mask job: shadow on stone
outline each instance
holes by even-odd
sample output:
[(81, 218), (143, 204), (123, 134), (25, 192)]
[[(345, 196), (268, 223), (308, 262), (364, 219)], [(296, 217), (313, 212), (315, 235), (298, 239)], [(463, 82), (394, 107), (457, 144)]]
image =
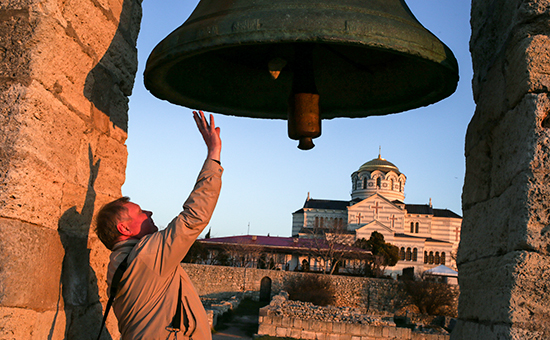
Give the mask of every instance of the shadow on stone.
[[(99, 297), (96, 275), (90, 264), (90, 249), (88, 249), (88, 238), (92, 222), (96, 195), (94, 184), (98, 174), (100, 165), (100, 160), (94, 163), (94, 157), (89, 146), (89, 158), (90, 174), (84, 204), (80, 212), (74, 206), (66, 210), (58, 222), (58, 233), (65, 252), (63, 260), (60, 286), (63, 306), (66, 317), (65, 339), (81, 339), (85, 333), (88, 338), (90, 331), (99, 330), (102, 318), (102, 308)], [(55, 318), (50, 331), (50, 337), (55, 327), (56, 320)]]
[(104, 15), (119, 23), (113, 39), (105, 53), (87, 76), (84, 87), (84, 95), (93, 105), (93, 118), (96, 124), (107, 132), (109, 127), (102, 124), (102, 117), (107, 116), (111, 123), (125, 132), (128, 132), (128, 98), (132, 92), (137, 66), (137, 51), (136, 46), (138, 31), (141, 19), (141, 1), (124, 0), (119, 20), (115, 19), (112, 12), (105, 12)]

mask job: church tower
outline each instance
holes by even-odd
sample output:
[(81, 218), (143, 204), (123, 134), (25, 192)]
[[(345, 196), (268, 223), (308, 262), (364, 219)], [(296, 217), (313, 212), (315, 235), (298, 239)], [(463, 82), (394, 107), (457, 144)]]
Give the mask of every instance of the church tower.
[(352, 187), (352, 191), (351, 195), (352, 201), (365, 199), (376, 193), (378, 193), (387, 199), (391, 201), (397, 200), (404, 203), (404, 189), (406, 180), (406, 176), (400, 172), (397, 166), (382, 158), (379, 153), (379, 157), (363, 164), (360, 168), (351, 175)]

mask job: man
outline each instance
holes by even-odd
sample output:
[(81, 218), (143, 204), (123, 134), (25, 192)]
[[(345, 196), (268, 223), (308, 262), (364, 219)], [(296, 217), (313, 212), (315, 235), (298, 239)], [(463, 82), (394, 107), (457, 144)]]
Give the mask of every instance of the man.
[(193, 243), (209, 222), (219, 195), (223, 169), (220, 164), (221, 141), (219, 127), (216, 127), (211, 114), (209, 124), (201, 111), (193, 112), (195, 121), (208, 149), (207, 157), (193, 190), (183, 207), (183, 211), (163, 230), (159, 231), (151, 218), (152, 214), (124, 197), (106, 205), (99, 211), (96, 222), (96, 232), (101, 241), (112, 251), (108, 268), (107, 281), (110, 289), (113, 276), (120, 263), (127, 257), (128, 267), (121, 279), (112, 307), (118, 320), (122, 339), (192, 339), (196, 340), (211, 339), (211, 333), (206, 314), (199, 297), (188, 276), (181, 267), (180, 263)]

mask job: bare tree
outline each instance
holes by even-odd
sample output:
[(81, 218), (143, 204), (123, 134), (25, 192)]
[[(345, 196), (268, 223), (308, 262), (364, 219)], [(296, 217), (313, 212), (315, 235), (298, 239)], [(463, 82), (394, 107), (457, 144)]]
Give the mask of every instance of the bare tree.
[(237, 267), (251, 268), (256, 266), (261, 256), (264, 251), (263, 247), (251, 244), (244, 242), (236, 243), (223, 245), (222, 248), (229, 256), (232, 262), (232, 266)]
[(364, 259), (366, 252), (356, 248), (352, 245), (354, 241), (354, 236), (348, 232), (345, 226), (340, 224), (334, 224), (331, 229), (319, 227), (306, 229), (309, 233), (308, 237), (309, 243), (309, 255), (314, 258), (320, 260), (321, 267), (321, 271), (330, 275), (338, 273), (338, 268), (343, 264), (345, 259)]

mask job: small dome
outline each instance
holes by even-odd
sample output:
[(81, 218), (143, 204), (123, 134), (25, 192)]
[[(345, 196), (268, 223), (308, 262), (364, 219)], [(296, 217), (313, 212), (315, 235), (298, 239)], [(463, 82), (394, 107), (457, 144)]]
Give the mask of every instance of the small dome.
[(371, 172), (377, 170), (379, 170), (385, 173), (387, 173), (390, 171), (394, 171), (397, 175), (401, 174), (397, 166), (396, 166), (392, 163), (384, 159), (379, 155), (379, 157), (363, 164), (357, 171), (358, 172), (368, 171)]

